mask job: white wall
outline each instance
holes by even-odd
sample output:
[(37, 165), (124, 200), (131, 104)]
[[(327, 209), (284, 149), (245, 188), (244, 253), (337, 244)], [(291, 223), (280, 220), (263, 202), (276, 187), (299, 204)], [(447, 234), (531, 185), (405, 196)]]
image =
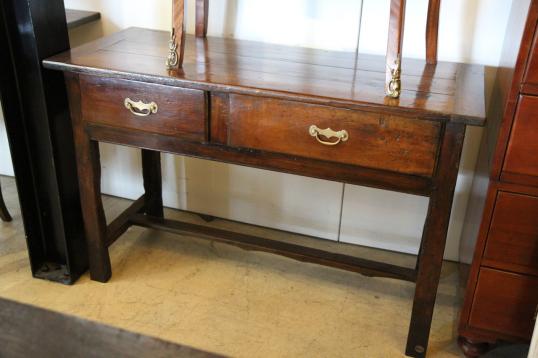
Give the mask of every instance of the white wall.
[[(354, 186), (193, 159), (163, 155), (165, 205), (318, 236), (328, 239), (345, 241), (416, 254), (427, 207), (427, 199)], [(361, 0), (211, 0), (210, 5), (209, 36), (223, 35), (246, 39), (335, 50), (354, 51), (357, 45)], [(453, 0), (442, 2), (439, 57), (443, 60), (477, 63), (498, 66), (507, 19), (512, 0)], [(101, 11), (102, 23), (75, 30), (71, 35), (73, 45), (131, 26), (168, 30), (170, 26), (171, 0), (65, 0), (67, 8)], [(137, 151), (103, 144), (103, 192), (135, 199), (141, 192), (140, 162)], [(466, 140), (449, 232), (446, 258), (458, 260), (458, 246), (482, 130), (470, 129)], [(364, 0), (360, 47), (361, 52), (384, 54), (386, 45), (389, 0)], [(410, 57), (424, 57), (424, 34), (427, 0), (408, 0), (404, 55)], [(194, 0), (188, 0), (188, 32), (194, 31)], [(10, 174), (9, 168), (0, 165), (0, 173)], [(0, 163), (5, 162), (5, 149), (0, 154)], [(4, 148), (4, 139), (0, 138), (0, 151)]]

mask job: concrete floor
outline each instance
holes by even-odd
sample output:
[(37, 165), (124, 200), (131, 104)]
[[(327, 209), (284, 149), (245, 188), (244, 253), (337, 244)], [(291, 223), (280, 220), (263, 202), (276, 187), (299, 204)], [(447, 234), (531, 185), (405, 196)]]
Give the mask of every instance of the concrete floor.
[[(226, 245), (195, 238), (157, 232), (133, 227), (111, 247), (113, 278), (108, 284), (93, 283), (86, 274), (73, 286), (65, 286), (31, 278), (20, 213), (13, 178), (0, 177), (4, 195), (14, 219), (12, 223), (0, 223), (0, 296), (6, 298), (77, 316), (206, 350), (236, 357), (403, 357), (415, 285), (390, 279), (369, 278), (356, 274), (301, 262), (265, 253), (250, 252)], [(443, 269), (430, 339), (429, 357), (462, 357), (456, 343), (456, 325), (459, 306), (457, 264), (446, 262)], [(235, 223), (218, 220), (209, 225), (256, 234), (276, 239), (310, 243), (315, 246), (364, 255), (410, 266), (414, 266), (414, 257), (353, 246), (307, 240), (299, 235), (286, 235), (266, 229), (248, 227)], [(111, 218), (130, 203), (126, 200), (104, 197), (107, 216)], [(203, 223), (197, 216), (167, 209), (167, 216)]]

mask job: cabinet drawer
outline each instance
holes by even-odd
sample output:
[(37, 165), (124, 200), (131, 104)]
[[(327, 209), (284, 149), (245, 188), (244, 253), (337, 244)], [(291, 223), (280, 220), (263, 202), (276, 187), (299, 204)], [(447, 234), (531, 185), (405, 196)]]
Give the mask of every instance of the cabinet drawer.
[[(91, 76), (80, 76), (82, 117), (84, 121), (100, 124), (180, 137), (188, 140), (201, 141), (206, 140), (207, 112), (206, 96), (203, 91), (123, 80), (114, 79)], [(141, 101), (142, 103), (147, 104), (154, 102), (157, 106), (155, 113), (151, 113), (150, 109), (131, 110), (126, 107), (126, 99), (130, 99), (130, 103)], [(136, 115), (132, 111), (136, 112), (143, 115)]]
[(538, 97), (530, 96), (520, 96), (519, 102), (515, 117), (513, 126), (503, 167), (503, 180), (525, 184), (529, 184), (534, 185), (538, 184)]
[(529, 61), (525, 73), (523, 83), (533, 85), (538, 85), (538, 36), (535, 36), (532, 47), (531, 53), (529, 57)]
[[(228, 145), (282, 153), (311, 158), (423, 176), (432, 176), (435, 165), (441, 125), (435, 122), (375, 113), (332, 108), (327, 106), (313, 105), (290, 101), (239, 95), (231, 95), (228, 129)], [(331, 128), (336, 132), (346, 130), (346, 137), (336, 145), (324, 145), (318, 141), (337, 143), (340, 137), (326, 138), (320, 131), (310, 130), (313, 125), (320, 130)]]
[(518, 272), (527, 273), (538, 274), (538, 198), (527, 195), (510, 193), (501, 191), (498, 194), (487, 240), (486, 247), (484, 253), (484, 264), (486, 265)]
[(482, 268), (479, 274), (469, 322), (472, 327), (497, 332), (519, 338), (529, 339), (532, 334), (536, 309), (538, 302), (538, 278), (490, 269)]

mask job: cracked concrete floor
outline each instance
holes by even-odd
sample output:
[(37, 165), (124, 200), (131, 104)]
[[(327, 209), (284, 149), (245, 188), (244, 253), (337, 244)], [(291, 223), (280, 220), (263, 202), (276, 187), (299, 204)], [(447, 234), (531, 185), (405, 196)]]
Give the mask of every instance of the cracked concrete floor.
[[(86, 274), (74, 286), (65, 286), (31, 278), (20, 214), (13, 179), (2, 177), (3, 193), (15, 221), (11, 223), (0, 223), (0, 296), (6, 298), (73, 315), (210, 351), (236, 357), (403, 357), (414, 289), (414, 284), (389, 279), (369, 278), (356, 274), (297, 261), (265, 253), (249, 252), (230, 246), (195, 238), (132, 228), (111, 247), (113, 277), (108, 284), (93, 283)], [(446, 262), (443, 269), (430, 340), (429, 357), (462, 357), (456, 343), (456, 325), (459, 305), (457, 264)], [(314, 246), (355, 253), (410, 266), (414, 265), (414, 257), (353, 246), (307, 240)], [(304, 237), (218, 220), (211, 225), (282, 240), (307, 241)], [(104, 197), (107, 216), (112, 217), (130, 204), (128, 200)], [(198, 223), (204, 222), (196, 216), (167, 209), (167, 215)]]

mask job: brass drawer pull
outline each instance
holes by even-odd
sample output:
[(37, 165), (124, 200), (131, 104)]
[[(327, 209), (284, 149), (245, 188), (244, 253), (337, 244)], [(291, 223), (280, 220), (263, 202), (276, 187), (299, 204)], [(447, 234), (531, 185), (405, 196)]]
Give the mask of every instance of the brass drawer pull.
[(130, 110), (131, 113), (137, 116), (145, 117), (158, 112), (158, 105), (154, 102), (149, 103), (145, 103), (141, 101), (135, 102), (130, 99), (131, 98), (126, 98), (124, 102), (125, 107)]
[[(319, 129), (316, 125), (312, 125), (309, 129), (309, 133), (311, 136), (316, 138), (318, 142), (324, 145), (333, 146), (346, 141), (349, 139), (349, 133), (345, 130), (335, 131), (330, 128), (324, 129)], [(326, 137), (326, 139), (337, 138), (337, 141), (332, 142), (326, 141), (320, 139), (320, 135)]]

